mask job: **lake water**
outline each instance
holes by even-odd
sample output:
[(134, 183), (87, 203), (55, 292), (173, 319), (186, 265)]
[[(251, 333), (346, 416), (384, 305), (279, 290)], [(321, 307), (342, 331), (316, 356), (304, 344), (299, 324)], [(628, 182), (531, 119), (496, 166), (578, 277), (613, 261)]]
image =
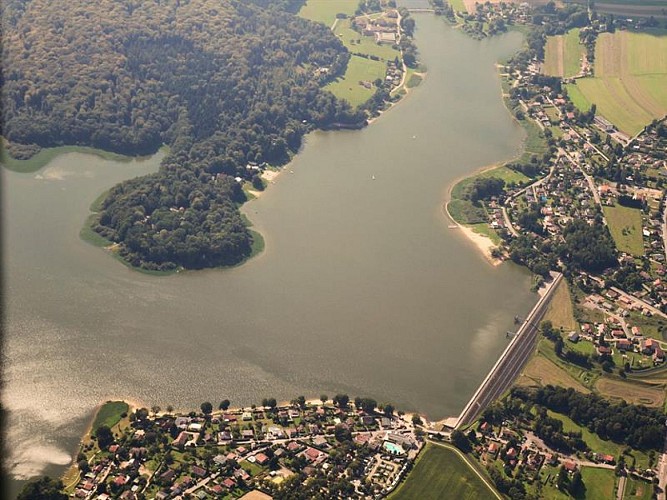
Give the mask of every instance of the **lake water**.
[(109, 398), (130, 397), (151, 405), (197, 408), (202, 401), (229, 398), (233, 405), (249, 405), (269, 396), (285, 401), (302, 394), (311, 397), (339, 392), (371, 397), (406, 410), (418, 410), (435, 419), (457, 414), (507, 344), (504, 332), (512, 327), (514, 314), (524, 315), (535, 303), (528, 272), (509, 263), (494, 269), (443, 217), (441, 206), (451, 181), (489, 163), (510, 158), (520, 149), (523, 134), (502, 104), (494, 62), (518, 50), (522, 37), (515, 33), (483, 42), (473, 41), (430, 14), (416, 15), (418, 47), (429, 71), (427, 79), (401, 103), (365, 130), (313, 133), (300, 153), (262, 197), (243, 208), (266, 240), (266, 251), (241, 267), (156, 277), (135, 272), (77, 237), (91, 201), (118, 181), (157, 169), (161, 156), (122, 164), (76, 153), (62, 155), (35, 174), (18, 174), (3, 170), (5, 247), (6, 322), (3, 402), (9, 410), (7, 468), (18, 479), (44, 472), (60, 474), (69, 460), (96, 404)]

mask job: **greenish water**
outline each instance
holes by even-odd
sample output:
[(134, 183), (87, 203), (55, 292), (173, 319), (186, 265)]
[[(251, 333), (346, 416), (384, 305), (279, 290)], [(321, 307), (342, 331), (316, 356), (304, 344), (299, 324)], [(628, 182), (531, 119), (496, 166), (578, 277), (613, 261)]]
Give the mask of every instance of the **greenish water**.
[(234, 406), (255, 403), (268, 396), (282, 400), (342, 391), (391, 403), (404, 410), (417, 409), (435, 419), (458, 413), (506, 345), (505, 331), (511, 328), (514, 315), (527, 313), (535, 301), (528, 273), (512, 264), (492, 268), (459, 233), (449, 228), (440, 208), (448, 186), (455, 179), (489, 163), (512, 157), (519, 150), (523, 134), (503, 106), (494, 62), (518, 50), (522, 37), (516, 33), (484, 42), (472, 41), (431, 15), (416, 15), (418, 44), (429, 76), (401, 103), (365, 130), (311, 134), (303, 150), (261, 197), (245, 205), (245, 212), (265, 238), (265, 250), (240, 267), (155, 277), (135, 272), (78, 237), (92, 201), (119, 180), (157, 170), (161, 154), (143, 161), (119, 162), (79, 153), (61, 154), (36, 173), (3, 172), (5, 228), (6, 327), (3, 402), (10, 411), (8, 431), (10, 472), (18, 478), (63, 471), (97, 402), (129, 396), (151, 405), (197, 408), (202, 401), (229, 398)]

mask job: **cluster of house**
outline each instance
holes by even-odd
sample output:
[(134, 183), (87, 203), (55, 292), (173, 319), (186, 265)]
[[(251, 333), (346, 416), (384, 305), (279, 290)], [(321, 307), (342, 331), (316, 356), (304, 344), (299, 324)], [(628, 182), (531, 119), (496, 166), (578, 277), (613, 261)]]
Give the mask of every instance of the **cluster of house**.
[(471, 7), (468, 2), (464, 2), (469, 12), (456, 12), (455, 14), (463, 25), (464, 31), (474, 37), (479, 38), (499, 32), (505, 31), (505, 26), (513, 24), (527, 24), (531, 21), (530, 6), (528, 3), (500, 2), (501, 3), (479, 2), (475, 2), (474, 7), (474, 11), (470, 11)]
[[(609, 468), (617, 464), (616, 457), (608, 454), (588, 451), (580, 457), (573, 455), (565, 455), (550, 448), (530, 431), (511, 421), (505, 421), (498, 430), (483, 420), (477, 430), (478, 443), (475, 448), (475, 454), (483, 464), (489, 465), (497, 461), (501, 461), (504, 468), (525, 473), (538, 480), (549, 480), (552, 470), (545, 474), (546, 478), (539, 478), (541, 469), (548, 466), (552, 468), (561, 467), (570, 475), (574, 473), (583, 466)], [(631, 468), (630, 472), (636, 477), (649, 481), (656, 475), (652, 469)]]
[[(627, 353), (636, 353), (650, 358), (652, 364), (646, 363), (644, 359), (639, 358), (632, 368), (636, 370), (665, 362), (665, 355), (662, 342), (652, 338), (645, 338), (637, 326), (628, 328), (626, 324), (611, 320), (605, 323), (585, 323), (581, 325), (581, 332), (571, 331), (567, 337), (570, 342), (576, 343), (582, 340), (592, 342), (596, 347), (596, 351), (599, 356), (613, 356), (615, 347), (629, 361)], [(592, 295), (587, 299), (597, 303), (604, 302), (604, 298), (598, 295)]]
[(399, 42), (400, 34), (398, 23), (398, 14), (396, 10), (388, 10), (381, 15), (374, 17), (360, 16), (353, 19), (351, 23), (352, 28), (360, 33), (364, 36), (373, 37), (376, 43), (393, 45)]
[[(547, 164), (537, 164), (543, 177), (529, 186), (506, 186), (506, 195), (490, 201), (486, 206), (490, 225), (502, 233), (507, 227), (513, 235), (522, 230), (517, 221), (527, 206), (538, 204), (540, 212), (539, 221), (546, 236), (558, 239), (567, 223), (575, 219), (593, 223), (601, 208), (617, 206), (627, 202), (641, 209), (641, 228), (632, 228), (641, 231), (644, 253), (650, 265), (629, 254), (621, 254), (618, 263), (635, 269), (641, 278), (641, 288), (627, 291), (632, 296), (662, 312), (667, 311), (667, 289), (663, 283), (666, 270), (666, 258), (663, 217), (659, 209), (664, 200), (663, 180), (667, 175), (667, 120), (658, 121), (647, 127), (624, 147), (622, 154), (614, 153), (623, 176), (621, 180), (599, 182), (594, 177), (594, 161), (605, 166), (615, 150), (613, 142), (593, 142), (598, 133), (595, 129), (609, 129), (610, 125), (603, 117), (596, 117), (594, 124), (587, 126), (577, 122), (576, 114), (570, 111), (565, 97), (539, 79), (539, 64), (534, 60), (524, 68), (514, 67), (509, 75), (510, 84), (526, 114), (542, 129), (558, 130), (558, 151)], [(652, 308), (633, 305), (644, 315)], [(505, 205), (509, 220), (503, 217), (501, 203)]]
[[(297, 474), (303, 482), (315, 477), (332, 483), (340, 479), (341, 471), (345, 471), (355, 489), (354, 498), (372, 498), (394, 490), (422, 446), (411, 423), (399, 417), (378, 415), (360, 410), (321, 405), (301, 407), (295, 405), (271, 409), (265, 408), (223, 412), (210, 415), (150, 415), (142, 420), (135, 419), (109, 447), (91, 457), (88, 469), (73, 492), (74, 497), (85, 499), (119, 498), (125, 500), (144, 498), (161, 500), (187, 498), (217, 498), (226, 495), (243, 498), (271, 498), (271, 494), (285, 480)], [(357, 460), (363, 465), (363, 474), (353, 478), (343, 466)], [(343, 457), (336, 450), (345, 445)]]

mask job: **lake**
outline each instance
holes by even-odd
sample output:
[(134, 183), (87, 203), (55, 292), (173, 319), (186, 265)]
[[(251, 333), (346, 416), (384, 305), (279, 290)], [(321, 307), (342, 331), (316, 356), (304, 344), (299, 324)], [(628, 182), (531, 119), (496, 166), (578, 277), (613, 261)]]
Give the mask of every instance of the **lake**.
[(96, 404), (110, 398), (133, 398), (147, 404), (189, 409), (229, 397), (233, 406), (255, 404), (267, 396), (283, 400), (344, 392), (392, 403), (401, 410), (419, 410), (434, 420), (457, 414), (506, 346), (506, 330), (513, 328), (514, 315), (528, 312), (536, 300), (529, 272), (510, 263), (493, 268), (444, 218), (441, 205), (453, 180), (491, 163), (513, 157), (520, 149), (524, 133), (503, 106), (495, 62), (514, 53), (522, 44), (521, 34), (513, 33), (482, 42), (472, 40), (430, 14), (418, 14), (416, 40), (429, 76), (403, 101), (365, 130), (312, 133), (301, 152), (261, 197), (246, 204), (243, 209), (266, 240), (266, 251), (240, 267), (155, 277), (130, 270), (105, 252), (78, 239), (91, 201), (120, 180), (157, 170), (162, 153), (142, 161), (117, 162), (77, 153), (62, 154), (37, 173), (19, 174), (2, 169), (4, 192), (6, 323), (3, 403), (9, 410), (7, 468), (18, 480), (40, 473), (60, 474), (68, 464)]

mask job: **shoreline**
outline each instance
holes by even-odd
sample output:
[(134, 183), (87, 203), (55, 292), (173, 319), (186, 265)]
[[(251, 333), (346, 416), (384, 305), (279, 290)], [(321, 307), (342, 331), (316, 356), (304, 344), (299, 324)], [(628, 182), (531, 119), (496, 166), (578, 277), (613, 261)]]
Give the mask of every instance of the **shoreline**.
[[(510, 162), (520, 158), (526, 150), (526, 145), (528, 138), (528, 130), (524, 126), (512, 113), (507, 104), (507, 98), (505, 94), (501, 82), (500, 89), (500, 93), (503, 104), (513, 122), (520, 126), (526, 135), (516, 153), (512, 158), (481, 167), (467, 175), (461, 176), (455, 179), (448, 185), (443, 206), (443, 211), (449, 220), (458, 227), (469, 242), (473, 244), (489, 263), (495, 267), (503, 263), (505, 259), (493, 257), (491, 253), (494, 248), (500, 248), (487, 236), (477, 233), (469, 226), (463, 223), (458, 222), (451, 214), (448, 207), (451, 200), (454, 187), (464, 180), (474, 177), (483, 173), (497, 169), (506, 165)], [(505, 65), (497, 61), (494, 65), (498, 77), (501, 78), (500, 71)]]
[(449, 210), (449, 204), (452, 198), (452, 192), (455, 186), (464, 180), (501, 167), (503, 163), (495, 163), (478, 168), (470, 174), (461, 176), (453, 180), (447, 187), (444, 203), (442, 205), (442, 213), (457, 227), (449, 229), (458, 229), (461, 234), (480, 252), (490, 265), (496, 267), (503, 263), (505, 259), (494, 257), (492, 254), (493, 249), (499, 248), (491, 239), (484, 235), (477, 233), (469, 226), (456, 220), (451, 214)]
[(376, 116), (368, 120), (366, 126), (370, 126), (384, 115), (402, 102), (406, 100), (413, 91), (415, 89), (422, 85), (426, 79), (428, 75), (428, 71), (423, 71), (421, 72), (415, 72), (412, 74), (418, 76), (422, 79), (416, 86), (412, 87), (408, 87), (407, 84), (408, 80), (406, 79), (401, 86), (396, 89), (397, 93), (402, 90), (405, 92), (398, 100), (394, 102), (390, 102), (390, 104), (387, 108), (383, 110)]

